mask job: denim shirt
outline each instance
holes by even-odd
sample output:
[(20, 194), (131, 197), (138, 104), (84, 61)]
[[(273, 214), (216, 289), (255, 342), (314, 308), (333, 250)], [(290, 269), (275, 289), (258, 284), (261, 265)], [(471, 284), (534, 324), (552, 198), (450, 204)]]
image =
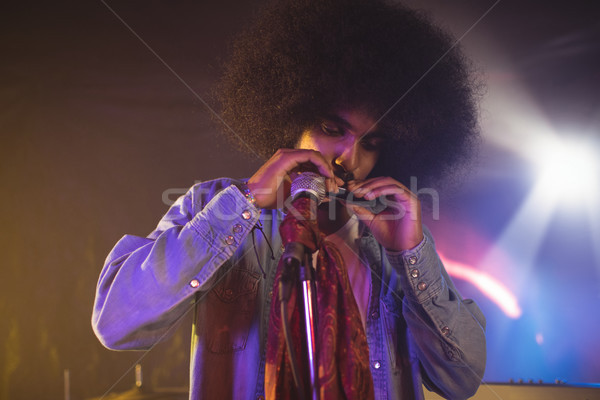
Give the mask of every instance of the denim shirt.
[[(264, 370), (268, 320), (275, 272), (282, 250), (278, 229), (283, 216), (281, 210), (260, 210), (254, 207), (235, 186), (239, 181), (220, 179), (197, 184), (175, 202), (153, 232), (147, 238), (125, 235), (115, 246), (106, 261), (98, 282), (92, 320), (93, 329), (103, 345), (114, 350), (146, 349), (169, 336), (177, 322), (190, 308), (194, 308), (190, 378), (190, 399), (264, 399)], [(423, 399), (422, 384), (446, 398), (459, 399), (472, 396), (479, 386), (485, 367), (485, 318), (473, 300), (461, 299), (437, 255), (431, 234), (425, 228), (425, 238), (416, 248), (407, 251), (390, 252), (383, 249), (368, 230), (364, 229), (365, 234), (360, 238), (360, 259), (371, 268), (371, 284), (366, 329), (376, 399)]]

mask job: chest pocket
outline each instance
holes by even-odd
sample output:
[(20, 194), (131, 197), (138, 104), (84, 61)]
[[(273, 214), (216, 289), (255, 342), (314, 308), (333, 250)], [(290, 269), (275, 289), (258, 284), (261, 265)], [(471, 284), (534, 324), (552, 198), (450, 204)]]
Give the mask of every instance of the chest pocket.
[(228, 354), (245, 349), (250, 329), (256, 313), (256, 306), (260, 275), (246, 269), (232, 268), (207, 295), (207, 299), (199, 309), (199, 318), (201, 330), (205, 332), (205, 343), (208, 351), (214, 354)]

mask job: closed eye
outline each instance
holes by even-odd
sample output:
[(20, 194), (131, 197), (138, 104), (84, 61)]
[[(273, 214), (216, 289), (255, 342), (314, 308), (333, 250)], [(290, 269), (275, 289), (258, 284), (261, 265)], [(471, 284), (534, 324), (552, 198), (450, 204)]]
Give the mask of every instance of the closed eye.
[(382, 137), (374, 135), (367, 135), (361, 139), (361, 145), (365, 150), (370, 151), (377, 151), (381, 150), (382, 146), (383, 146), (384, 140)]
[(322, 131), (325, 135), (332, 136), (339, 136), (344, 134), (343, 130), (339, 127), (337, 125), (326, 122), (322, 122), (320, 126)]

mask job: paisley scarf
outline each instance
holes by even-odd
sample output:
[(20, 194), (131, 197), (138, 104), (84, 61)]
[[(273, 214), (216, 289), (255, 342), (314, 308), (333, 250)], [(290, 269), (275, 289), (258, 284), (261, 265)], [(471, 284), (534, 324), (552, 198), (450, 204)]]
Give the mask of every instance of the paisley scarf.
[[(316, 220), (311, 219), (310, 201), (306, 199), (298, 199), (293, 204), (296, 210), (302, 217), (298, 218), (291, 212), (286, 215), (280, 227), (280, 232), (284, 246), (291, 242), (299, 242), (312, 252), (319, 250), (316, 267), (317, 305), (316, 349), (318, 371), (317, 386), (320, 399), (374, 399), (373, 382), (369, 365), (369, 351), (366, 336), (358, 309), (341, 255), (334, 245), (324, 240), (324, 234), (319, 231)], [(281, 322), (280, 303), (278, 295), (280, 278), (284, 262), (280, 260), (276, 274), (270, 313), (265, 372), (265, 393), (267, 399), (295, 399), (302, 400), (295, 385)], [(301, 295), (294, 286), (292, 294), (287, 306), (293, 346), (298, 357), (300, 374), (308, 370), (305, 359), (300, 356), (305, 333), (301, 327), (300, 312), (295, 300)]]

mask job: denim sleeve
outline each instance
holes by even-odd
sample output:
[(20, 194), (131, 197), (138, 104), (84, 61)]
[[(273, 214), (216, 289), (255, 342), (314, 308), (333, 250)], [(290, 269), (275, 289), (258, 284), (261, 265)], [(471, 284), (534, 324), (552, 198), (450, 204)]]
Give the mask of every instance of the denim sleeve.
[(477, 390), (483, 376), (486, 361), (485, 326), (485, 318), (474, 301), (462, 298), (455, 288), (435, 250), (435, 245), (431, 234), (426, 230), (424, 240), (414, 249), (401, 252), (387, 252), (388, 259), (399, 276), (404, 295), (403, 304), (403, 315), (407, 323), (412, 347), (411, 352), (415, 354), (421, 364), (425, 386), (446, 398), (461, 399), (473, 396)]
[(118, 350), (147, 348), (166, 337), (174, 323), (190, 308), (195, 292), (208, 289), (211, 278), (221, 265), (231, 257), (257, 221), (260, 213), (235, 186), (200, 185), (194, 187), (175, 202), (153, 232), (146, 238), (129, 235), (124, 236), (115, 246), (107, 258), (98, 282), (92, 318), (93, 329), (103, 345), (109, 348)]

